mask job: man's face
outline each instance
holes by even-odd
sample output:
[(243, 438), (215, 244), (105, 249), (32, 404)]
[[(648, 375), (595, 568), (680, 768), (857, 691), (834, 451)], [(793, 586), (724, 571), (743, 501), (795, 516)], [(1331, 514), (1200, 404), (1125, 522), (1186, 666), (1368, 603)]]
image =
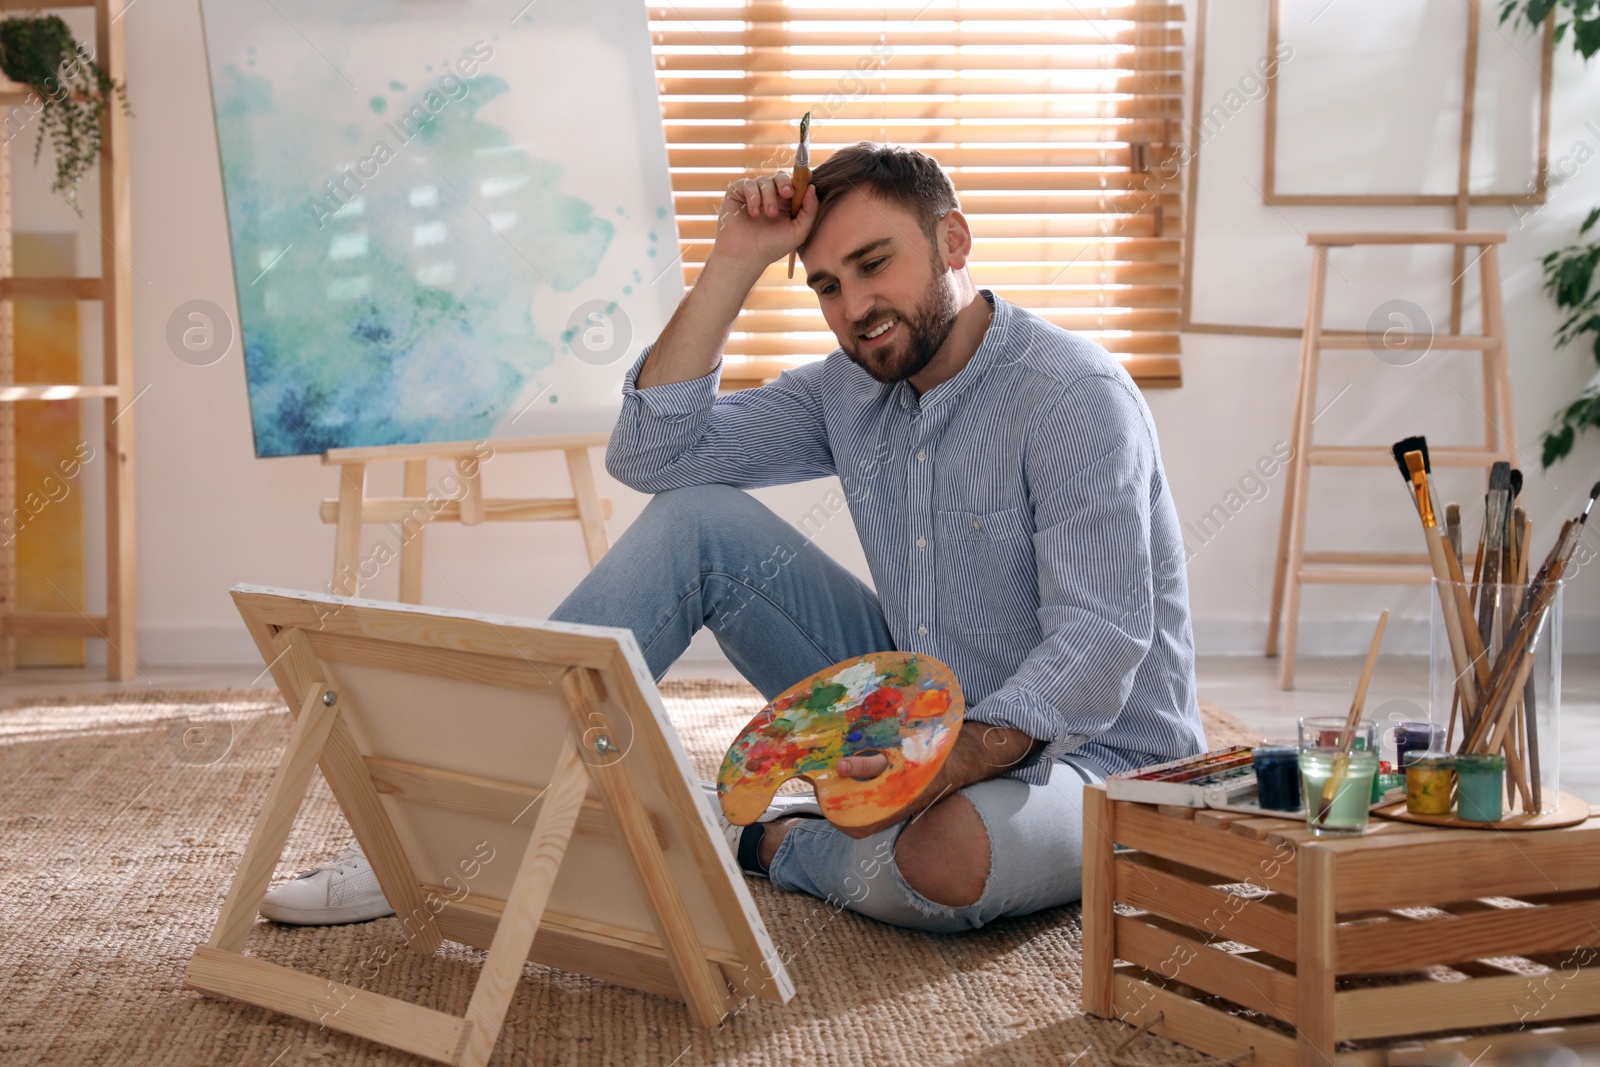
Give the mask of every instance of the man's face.
[(829, 326), (846, 355), (880, 382), (891, 383), (913, 376), (927, 366), (951, 332), (959, 309), (948, 265), (927, 240), (914, 214), (899, 204), (868, 191), (852, 191), (841, 198), (807, 239), (801, 258), (807, 270), (807, 284), (813, 289)]

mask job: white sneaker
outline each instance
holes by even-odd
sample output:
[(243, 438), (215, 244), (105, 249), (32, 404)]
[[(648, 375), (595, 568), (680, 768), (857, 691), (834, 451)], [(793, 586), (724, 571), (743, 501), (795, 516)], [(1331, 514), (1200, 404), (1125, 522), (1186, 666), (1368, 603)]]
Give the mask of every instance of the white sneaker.
[(276, 922), (299, 925), (327, 925), (366, 921), (394, 914), (358, 841), (352, 843), (330, 864), (313, 868), (267, 893), (259, 908), (261, 916)]
[[(802, 795), (779, 795), (756, 821), (761, 824), (788, 816), (807, 815), (823, 817), (820, 807), (813, 794), (808, 796)], [(718, 797), (717, 782), (702, 780), (700, 784), (727, 842), (736, 864), (739, 860), (739, 849), (741, 838), (748, 826), (731, 823), (723, 812)]]

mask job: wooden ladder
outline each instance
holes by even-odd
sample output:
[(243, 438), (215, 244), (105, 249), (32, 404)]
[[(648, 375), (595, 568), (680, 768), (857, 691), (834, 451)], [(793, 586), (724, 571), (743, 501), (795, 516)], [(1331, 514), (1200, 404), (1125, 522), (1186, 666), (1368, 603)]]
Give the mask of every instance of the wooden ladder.
[[(1504, 232), (1480, 231), (1311, 233), (1306, 240), (1314, 251), (1293, 424), (1294, 456), (1289, 464), (1265, 655), (1277, 655), (1283, 632), (1280, 684), (1286, 690), (1293, 688), (1300, 591), (1304, 584), (1430, 584), (1432, 576), (1426, 553), (1304, 550), (1310, 468), (1315, 466), (1394, 467), (1390, 446), (1313, 446), (1320, 355), (1324, 350), (1359, 350), (1381, 342), (1394, 352), (1414, 348), (1480, 352), (1483, 363), (1483, 446), (1429, 448), (1433, 467), (1490, 467), (1497, 461), (1515, 462), (1516, 444), (1506, 352), (1505, 327), (1497, 249), (1505, 239)], [(1329, 250), (1356, 245), (1453, 245), (1462, 250), (1477, 247), (1481, 290), (1482, 328), (1480, 335), (1434, 335), (1324, 331), (1322, 324)]]
[[(10, 141), (0, 139), (0, 522), (11, 522), (0, 544), (0, 671), (15, 668), (15, 637), (20, 634), (85, 637), (106, 640), (107, 677), (118, 681), (137, 672), (133, 479), (133, 364), (127, 118), (116, 98), (102, 114), (102, 143), (98, 167), (101, 276), (21, 277), (14, 275)], [(106, 581), (105, 614), (90, 614), (73, 604), (70, 611), (24, 613), (17, 610), (16, 520), (33, 487), (28, 487), (19, 503), (16, 479), (15, 403), (70, 399), (104, 401), (104, 455), (86, 462), (104, 463)], [(100, 300), (103, 304), (103, 384), (15, 383), (14, 300), (30, 299)], [(125, 85), (127, 74), (121, 0), (0, 0), (0, 12), (93, 7), (96, 21), (96, 61), (115, 82)], [(37, 96), (32, 90), (0, 78), (0, 107), (8, 111)]]

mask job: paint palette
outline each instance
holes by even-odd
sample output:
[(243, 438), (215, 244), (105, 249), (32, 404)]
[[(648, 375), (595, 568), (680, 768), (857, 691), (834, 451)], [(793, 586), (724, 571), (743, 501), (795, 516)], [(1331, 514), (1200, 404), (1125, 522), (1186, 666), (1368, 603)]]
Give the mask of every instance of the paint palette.
[[(937, 773), (955, 743), (965, 709), (959, 684), (949, 666), (930, 656), (904, 652), (875, 652), (841, 661), (786, 689), (747, 724), (727, 753), (718, 776), (719, 801), (728, 820), (743, 826), (757, 821), (783, 783), (799, 776), (813, 784), (823, 815), (839, 827), (866, 827), (897, 814), (921, 794)], [(874, 778), (863, 780), (838, 776), (833, 767), (840, 758), (875, 753), (885, 755), (890, 766)]]

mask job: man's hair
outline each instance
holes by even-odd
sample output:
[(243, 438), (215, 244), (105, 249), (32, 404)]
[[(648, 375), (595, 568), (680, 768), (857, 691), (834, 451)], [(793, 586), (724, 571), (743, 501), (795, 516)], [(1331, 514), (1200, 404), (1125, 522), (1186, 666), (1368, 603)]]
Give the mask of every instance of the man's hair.
[(935, 244), (938, 223), (948, 211), (960, 208), (953, 184), (934, 158), (914, 148), (893, 144), (862, 141), (836, 151), (816, 167), (810, 180), (818, 199), (818, 212), (811, 229), (813, 235), (835, 202), (853, 190), (873, 193), (879, 197), (897, 202), (915, 215), (930, 245)]

